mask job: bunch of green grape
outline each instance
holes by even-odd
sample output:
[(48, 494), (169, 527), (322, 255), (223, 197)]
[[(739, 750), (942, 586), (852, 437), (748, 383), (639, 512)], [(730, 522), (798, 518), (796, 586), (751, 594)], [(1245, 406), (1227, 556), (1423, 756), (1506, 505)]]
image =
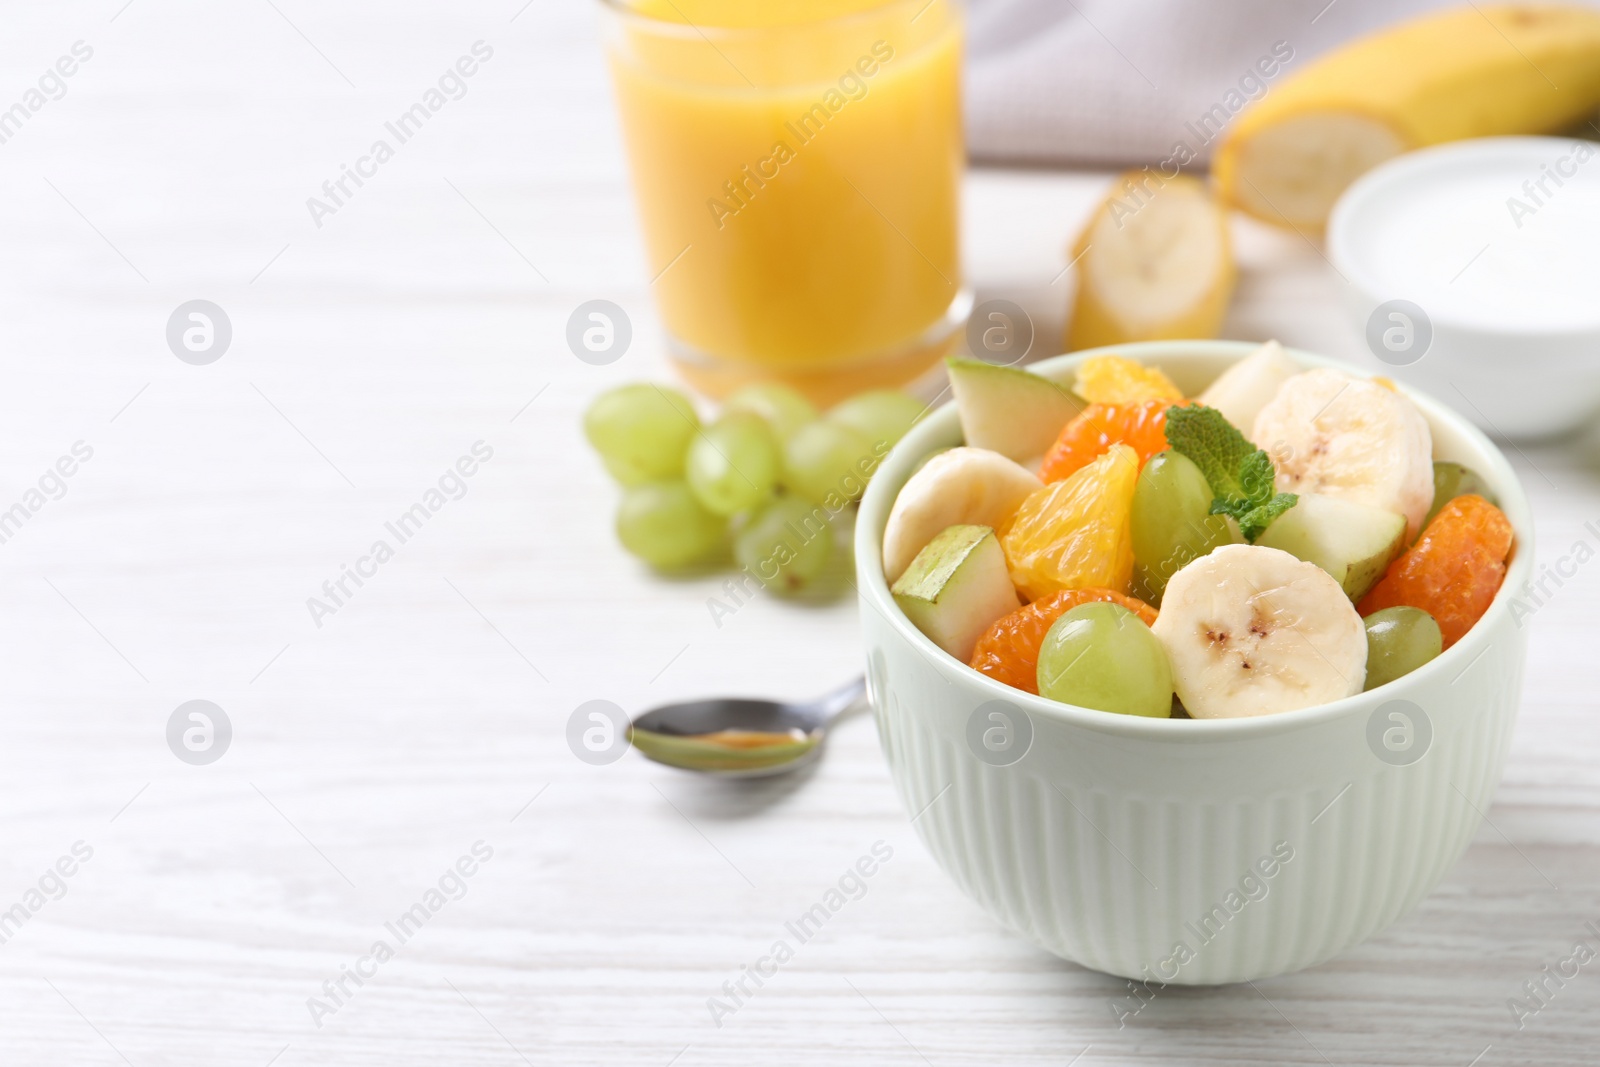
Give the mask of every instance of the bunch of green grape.
[(799, 592), (818, 578), (833, 557), (836, 519), (862, 492), (881, 459), (927, 409), (921, 401), (900, 391), (884, 390), (862, 393), (821, 414), (801, 393), (781, 384), (756, 384), (731, 395), (713, 421), (704, 424), (689, 399), (673, 387), (636, 382), (600, 394), (583, 417), (586, 436), (623, 492), (616, 519), (617, 536), (625, 549), (659, 571), (678, 572), (719, 565), (731, 558), (762, 584), (779, 592)]

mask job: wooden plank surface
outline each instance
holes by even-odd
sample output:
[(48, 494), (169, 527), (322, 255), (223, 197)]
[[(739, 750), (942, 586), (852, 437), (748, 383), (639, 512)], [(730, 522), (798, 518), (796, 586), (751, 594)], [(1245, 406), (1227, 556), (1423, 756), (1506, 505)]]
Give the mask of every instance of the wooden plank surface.
[[(860, 670), (854, 605), (795, 606), (760, 597), (717, 627), (704, 604), (718, 582), (652, 580), (611, 539), (614, 492), (581, 442), (577, 416), (599, 388), (665, 372), (591, 9), (569, 0), (327, 9), (300, 2), (115, 1), (15, 7), (1, 49), (7, 107), (80, 39), (94, 54), (0, 150), (0, 512), (81, 441), (93, 452), (0, 548), (0, 913), (21, 902), (30, 917), (0, 945), (0, 1063), (11, 1064), (939, 1064), (1592, 1064), (1600, 1028), (1600, 963), (1585, 967), (1518, 1031), (1506, 1001), (1600, 920), (1600, 721), (1594, 696), (1600, 570), (1585, 565), (1536, 613), (1522, 718), (1490, 823), (1438, 891), (1383, 936), (1309, 972), (1244, 987), (1165, 992), (1118, 1027), (1122, 982), (1056, 960), (1000, 928), (957, 892), (916, 840), (890, 786), (869, 718), (847, 720), (816, 770), (749, 788), (698, 781), (632, 757), (598, 768), (576, 760), (563, 739), (569, 713), (590, 698), (634, 708), (704, 692), (806, 694)], [(1070, 283), (1061, 250), (1105, 185), (1105, 175), (976, 171), (967, 186), (967, 272), (983, 295), (1016, 298), (1055, 337)], [(1338, 280), (1309, 243), (1241, 226), (1243, 278), (1227, 333), (1355, 357), (1361, 341), (1338, 307)], [(1536, 502), (1540, 560), (1566, 555), (1600, 513), (1600, 452), (1585, 438), (1510, 451)], [(304, 203), (479, 39), (494, 49), (467, 89), (319, 228)], [(708, 1005), (880, 840), (893, 854), (853, 900), (719, 1026)], [(439, 511), (319, 627), (306, 606), (480, 440), (494, 453)], [(622, 303), (636, 326), (631, 352), (605, 369), (579, 363), (562, 342), (570, 310), (597, 296)], [(215, 301), (233, 323), (230, 350), (208, 367), (180, 363), (163, 336), (169, 314), (190, 299)], [(176, 706), (198, 698), (223, 707), (234, 735), (222, 760), (192, 767), (169, 752), (164, 731)], [(401, 945), (387, 928), (445, 878), (439, 909)], [(357, 966), (371, 975), (335, 999), (323, 988)], [(470, 877), (447, 877), (477, 844), (480, 856)], [(383, 938), (394, 958), (362, 962)]]

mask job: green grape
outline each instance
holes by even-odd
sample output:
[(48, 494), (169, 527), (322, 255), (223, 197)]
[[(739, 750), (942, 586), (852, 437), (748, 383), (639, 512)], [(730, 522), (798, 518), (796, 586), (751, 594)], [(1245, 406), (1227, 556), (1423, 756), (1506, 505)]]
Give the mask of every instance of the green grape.
[(1037, 672), (1039, 694), (1061, 702), (1109, 712), (1150, 717), (1171, 717), (1173, 686), (1170, 665), (1160, 641), (1134, 613), (1118, 604), (1098, 602), (1080, 605), (1063, 614), (1049, 629), (1039, 652)]
[(803, 497), (827, 504), (830, 510), (839, 510), (833, 505), (859, 498), (877, 459), (870, 440), (854, 429), (825, 419), (807, 424), (784, 443), (784, 483)]
[(1371, 690), (1407, 674), (1438, 656), (1442, 649), (1442, 635), (1436, 620), (1423, 610), (1407, 606), (1396, 606), (1375, 612), (1364, 619), (1368, 648), (1367, 671), (1364, 689)]
[(628, 488), (624, 493), (616, 517), (616, 533), (625, 549), (658, 570), (673, 571), (713, 561), (725, 552), (727, 525), (725, 520), (704, 508), (681, 479), (646, 483)]
[(752, 517), (735, 537), (734, 552), (736, 561), (770, 588), (780, 592), (798, 592), (820, 575), (833, 553), (834, 532), (825, 510), (797, 496), (785, 495), (777, 498)]
[(763, 383), (744, 387), (730, 396), (723, 405), (723, 412), (746, 411), (762, 417), (768, 424), (779, 442), (785, 442), (804, 425), (814, 421), (819, 417), (817, 409), (801, 393), (789, 386), (778, 383)]
[(594, 399), (584, 416), (584, 430), (589, 441), (602, 458), (610, 474), (623, 486), (637, 486), (649, 481), (681, 477), (686, 452), (699, 427), (699, 419), (689, 400), (677, 390), (648, 383), (636, 383), (613, 388)]
[(1227, 516), (1209, 514), (1214, 491), (1193, 461), (1174, 451), (1164, 451), (1149, 459), (1137, 481), (1131, 507), (1131, 537), (1135, 561), (1133, 594), (1158, 607), (1168, 579), (1186, 564), (1222, 545), (1242, 542), (1236, 526)]
[(1482, 496), (1491, 503), (1496, 502), (1486, 482), (1474, 471), (1461, 464), (1447, 461), (1434, 461), (1433, 468), (1435, 494), (1429, 511), (1423, 523), (1424, 527), (1432, 521), (1442, 507), (1450, 500), (1460, 495), (1473, 494)]
[(706, 428), (689, 446), (686, 462), (686, 478), (689, 486), (703, 505), (716, 514), (727, 516), (751, 509), (763, 503), (773, 495), (781, 467), (781, 456), (771, 431), (763, 419), (751, 412), (734, 412), (724, 415)]
[(923, 413), (928, 410), (928, 405), (914, 397), (896, 390), (876, 390), (860, 394), (844, 401), (828, 411), (827, 420), (855, 429), (875, 445), (881, 443), (886, 447), (891, 447), (907, 433)]

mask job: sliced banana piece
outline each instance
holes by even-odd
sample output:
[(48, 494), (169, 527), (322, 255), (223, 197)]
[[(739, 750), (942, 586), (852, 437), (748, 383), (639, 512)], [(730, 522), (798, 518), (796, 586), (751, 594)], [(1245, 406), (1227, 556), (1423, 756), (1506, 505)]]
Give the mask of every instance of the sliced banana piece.
[(1199, 395), (1198, 403), (1219, 410), (1242, 434), (1251, 435), (1257, 415), (1273, 398), (1288, 379), (1302, 372), (1302, 368), (1291, 359), (1277, 340), (1271, 340), (1262, 345), (1249, 356), (1231, 366)]
[(886, 524), (883, 545), (884, 575), (890, 584), (898, 580), (924, 546), (949, 527), (968, 523), (1000, 529), (1029, 495), (1044, 486), (1035, 474), (999, 453), (979, 448), (955, 447), (933, 457), (902, 486)]
[(1278, 490), (1338, 497), (1403, 515), (1407, 521), (1406, 543), (1415, 540), (1434, 497), (1431, 430), (1420, 412), (1407, 397), (1372, 380), (1324, 367), (1290, 377), (1256, 417), (1250, 440), (1273, 456)]
[(1234, 288), (1236, 273), (1225, 211), (1213, 200), (1205, 184), (1185, 175), (1155, 183), (1148, 174), (1132, 172), (1121, 176), (1076, 243), (1073, 255), (1083, 260), (1066, 342), (1068, 351), (1144, 340), (1217, 337)]
[(1177, 695), (1193, 718), (1255, 717), (1324, 703), (1361, 693), (1365, 678), (1367, 642), (1362, 620), (1340, 586), (1326, 571), (1280, 550), (1252, 545), (1225, 545), (1181, 568), (1167, 584), (1158, 618), (1151, 628), (1167, 652)]

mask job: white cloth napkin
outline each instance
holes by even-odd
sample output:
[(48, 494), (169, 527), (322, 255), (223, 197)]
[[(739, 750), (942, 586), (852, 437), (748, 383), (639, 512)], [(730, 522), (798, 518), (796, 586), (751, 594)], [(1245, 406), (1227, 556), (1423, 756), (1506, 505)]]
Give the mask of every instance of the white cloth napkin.
[(1198, 161), (1208, 158), (1222, 114), (1213, 109), (1248, 100), (1337, 44), (1375, 28), (1460, 0), (1161, 0), (968, 0), (966, 115), (969, 152), (975, 160), (1115, 165), (1154, 162), (1169, 158), (1180, 141)]

